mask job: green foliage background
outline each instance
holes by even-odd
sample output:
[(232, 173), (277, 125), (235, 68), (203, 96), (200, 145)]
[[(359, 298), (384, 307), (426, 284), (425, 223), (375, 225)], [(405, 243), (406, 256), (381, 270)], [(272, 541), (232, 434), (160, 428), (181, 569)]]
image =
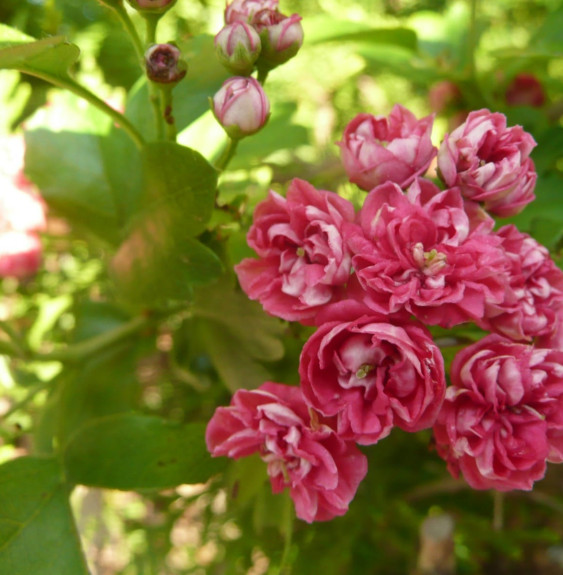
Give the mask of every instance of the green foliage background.
[[(295, 520), (288, 496), (272, 496), (262, 462), (253, 458), (237, 462), (209, 458), (203, 442), (204, 427), (217, 405), (226, 405), (235, 389), (256, 387), (266, 380), (297, 384), (298, 357), (309, 330), (267, 316), (237, 288), (232, 266), (251, 253), (244, 240), (255, 206), (271, 188), (281, 191), (296, 176), (361, 203), (359, 192), (347, 182), (335, 144), (347, 122), (359, 111), (385, 115), (397, 101), (421, 116), (430, 113), (428, 93), (436, 82), (447, 80), (459, 86), (459, 97), (437, 115), (434, 136), (437, 144), (458, 113), (484, 107), (507, 114), (509, 125), (522, 124), (539, 143), (533, 154), (538, 172), (537, 200), (511, 221), (546, 245), (560, 264), (563, 245), (563, 158), (563, 4), (556, 0), (345, 0), (281, 0), (282, 12), (302, 14), (306, 43), (296, 58), (272, 72), (265, 87), (274, 111), (266, 129), (241, 143), (229, 169), (220, 173), (213, 167), (227, 143), (224, 134), (208, 110), (208, 101), (228, 74), (214, 58), (212, 38), (222, 25), (223, 3), (215, 0), (181, 0), (159, 25), (159, 41), (176, 40), (189, 64), (188, 76), (174, 91), (174, 111), (181, 145), (156, 141), (147, 88), (134, 51), (115, 15), (94, 0), (4, 0), (0, 5), (0, 129), (4, 134), (25, 126), (27, 176), (38, 186), (50, 209), (43, 270), (30, 282), (3, 281), (0, 349), (0, 414), (0, 572), (12, 575), (149, 574), (246, 574), (307, 573), (394, 575), (416, 571), (419, 526), (426, 516), (446, 512), (456, 518), (455, 553), (458, 574), (563, 573), (562, 471), (553, 465), (533, 492), (508, 494), (502, 502), (490, 492), (475, 492), (451, 478), (432, 449), (430, 433), (407, 434), (399, 431), (366, 451), (371, 468), (346, 517), (310, 526)], [(547, 101), (541, 108), (506, 104), (506, 86), (519, 73), (533, 73), (543, 85)], [(102, 99), (122, 106), (131, 125), (149, 144), (140, 150), (107, 113), (80, 98), (80, 86), (87, 86)], [(466, 326), (456, 334), (463, 342), (480, 336)], [(451, 361), (456, 348), (445, 348), (446, 361)], [(53, 90), (52, 82), (71, 91)]]

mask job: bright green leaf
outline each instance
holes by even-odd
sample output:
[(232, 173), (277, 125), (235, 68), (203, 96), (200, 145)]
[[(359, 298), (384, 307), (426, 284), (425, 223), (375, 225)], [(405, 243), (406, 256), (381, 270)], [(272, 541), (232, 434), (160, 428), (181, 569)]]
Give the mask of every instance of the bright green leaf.
[(77, 46), (66, 41), (61, 37), (53, 37), (37, 40), (5, 25), (0, 24), (0, 68), (15, 69), (46, 79), (54, 79), (68, 81), (72, 81), (68, 71), (78, 58), (80, 51)]
[(89, 571), (81, 551), (80, 542), (74, 523), (68, 499), (68, 489), (63, 482), (63, 477), (59, 464), (55, 460), (29, 457), (24, 457), (7, 462), (0, 467), (0, 573), (14, 575), (87, 575)]
[(121, 414), (92, 421), (78, 430), (69, 443), (64, 453), (64, 463), (68, 478), (73, 482), (93, 486), (125, 490), (162, 489), (186, 483), (198, 483), (207, 481), (211, 476), (221, 471), (226, 464), (225, 459), (213, 459), (207, 451), (204, 438), (205, 424), (191, 424), (183, 425), (154, 417), (130, 414)]

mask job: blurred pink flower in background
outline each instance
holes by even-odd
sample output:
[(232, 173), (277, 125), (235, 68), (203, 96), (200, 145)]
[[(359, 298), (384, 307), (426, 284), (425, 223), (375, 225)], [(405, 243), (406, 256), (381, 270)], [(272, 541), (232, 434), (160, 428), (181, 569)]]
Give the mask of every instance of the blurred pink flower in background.
[(394, 182), (403, 188), (407, 186), (417, 177), (425, 173), (436, 154), (436, 149), (433, 145), (431, 139), (433, 116), (428, 116), (419, 120), (408, 110), (397, 103), (388, 117), (359, 114), (347, 125), (341, 141), (337, 143), (340, 147), (342, 161), (351, 182), (368, 191), (384, 182)]
[(24, 141), (22, 136), (5, 136), (0, 142), (0, 276), (7, 277), (25, 278), (35, 274), (41, 263), (41, 244), (37, 233), (43, 231), (46, 225), (45, 206), (41, 198), (32, 191), (32, 187), (23, 174)]
[(207, 427), (206, 440), (208, 449), (213, 456), (227, 456), (237, 459), (256, 453), (266, 462), (273, 492), (278, 493), (288, 487), (296, 509), (297, 516), (308, 522), (328, 520), (336, 516), (345, 514), (359, 484), (367, 472), (367, 459), (352, 442), (347, 442), (338, 437), (334, 430), (309, 412), (300, 388), (268, 382), (255, 390), (239, 390), (234, 394), (230, 406), (217, 408)]
[(537, 177), (533, 162), (529, 156), (536, 144), (533, 138), (519, 126), (507, 127), (505, 115), (482, 109), (469, 114), (464, 124), (445, 136), (438, 153), (438, 167), (440, 176), (448, 187), (458, 186), (466, 198), (484, 203), (484, 207), (491, 213), (501, 217), (507, 217), (517, 214), (534, 199), (534, 188)]
[(546, 100), (545, 92), (542, 84), (535, 75), (528, 73), (520, 73), (514, 77), (506, 89), (505, 96), (506, 103), (511, 106), (522, 106), (539, 107), (543, 106)]

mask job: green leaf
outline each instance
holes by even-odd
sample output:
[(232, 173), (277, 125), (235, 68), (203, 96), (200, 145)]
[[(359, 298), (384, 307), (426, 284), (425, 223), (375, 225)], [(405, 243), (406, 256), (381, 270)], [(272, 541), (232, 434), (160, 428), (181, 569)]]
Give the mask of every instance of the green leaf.
[(118, 243), (122, 230), (122, 223), (118, 215), (119, 211), (116, 197), (117, 193), (109, 180), (104, 161), (102, 145), (103, 138), (94, 134), (65, 132), (57, 133), (42, 129), (26, 132), (26, 174), (40, 189), (49, 206), (68, 219), (74, 224), (87, 229), (110, 243)]
[(197, 483), (204, 482), (224, 468), (226, 461), (222, 459), (213, 459), (207, 451), (205, 443), (205, 424), (191, 424), (183, 425), (154, 417), (130, 414), (122, 414), (95, 420), (84, 426), (73, 436), (64, 453), (64, 463), (68, 478), (73, 482), (93, 486), (125, 490), (162, 489), (186, 483)]
[(74, 523), (68, 499), (68, 489), (63, 482), (62, 472), (56, 460), (27, 457), (21, 457), (0, 466), (0, 573), (15, 575), (87, 575), (89, 571), (81, 551), (80, 542)]
[(285, 353), (281, 338), (283, 331), (283, 322), (266, 314), (258, 303), (250, 300), (242, 291), (235, 292), (229, 282), (223, 281), (196, 292), (193, 309), (194, 316), (203, 320), (199, 322), (199, 333), (214, 366), (227, 387), (232, 391), (242, 388), (255, 388), (271, 378), (271, 374), (261, 362), (272, 362), (281, 359)]
[(186, 299), (191, 294), (191, 286), (209, 283), (218, 277), (222, 270), (221, 262), (214, 252), (193, 237), (203, 232), (211, 216), (215, 200), (217, 173), (198, 152), (173, 143), (160, 142), (147, 145), (143, 152), (143, 160), (145, 188), (141, 211), (128, 237), (121, 246), (112, 263), (113, 276), (122, 295), (135, 304), (158, 305), (169, 299)]
[(67, 81), (72, 81), (68, 72), (78, 58), (80, 51), (77, 46), (68, 42), (63, 37), (53, 37), (37, 40), (5, 25), (0, 24), (0, 68), (15, 69), (41, 78)]
[(260, 304), (249, 299), (243, 291), (235, 291), (229, 282), (222, 281), (197, 292), (195, 298), (193, 309), (194, 316), (212, 320), (221, 325), (221, 330), (229, 332), (237, 342), (237, 353), (245, 352), (257, 359), (265, 361), (277, 361), (283, 357), (284, 349), (281, 339), (284, 329), (284, 324), (278, 319), (271, 316), (264, 312)]
[(395, 45), (413, 51), (417, 49), (417, 37), (415, 31), (405, 28), (376, 28), (368, 24), (360, 22), (344, 21), (326, 16), (305, 19), (303, 26), (307, 44), (316, 44), (335, 41), (341, 42), (348, 41)]

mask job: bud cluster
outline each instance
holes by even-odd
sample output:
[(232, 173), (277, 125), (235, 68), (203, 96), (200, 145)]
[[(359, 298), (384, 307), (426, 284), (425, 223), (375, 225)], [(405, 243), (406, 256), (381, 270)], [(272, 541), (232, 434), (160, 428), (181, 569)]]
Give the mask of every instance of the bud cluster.
[(303, 32), (300, 15), (295, 14), (287, 16), (278, 11), (278, 0), (235, 0), (226, 6), (225, 15), (225, 27), (215, 36), (215, 46), (219, 59), (232, 72), (242, 75), (250, 75), (256, 66), (259, 70), (269, 71), (295, 56), (303, 42)]

